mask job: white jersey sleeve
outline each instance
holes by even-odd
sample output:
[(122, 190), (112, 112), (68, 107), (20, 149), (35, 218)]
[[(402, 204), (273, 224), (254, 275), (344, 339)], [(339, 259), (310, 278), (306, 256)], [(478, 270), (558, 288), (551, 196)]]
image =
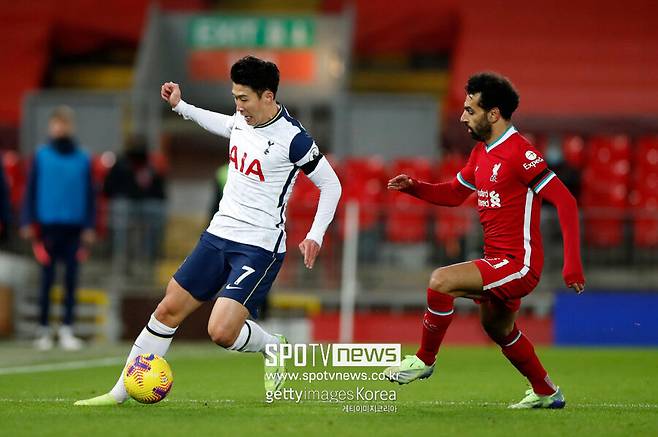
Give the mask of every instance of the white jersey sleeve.
[(181, 99), (181, 101), (172, 110), (181, 115), (187, 120), (192, 120), (211, 133), (228, 138), (230, 135), (235, 122), (235, 115), (231, 116), (195, 107), (195, 106), (187, 103)]
[(322, 157), (314, 170), (308, 176), (311, 181), (320, 189), (320, 196), (317, 209), (312, 226), (305, 238), (315, 240), (321, 247), (323, 239), (325, 233), (334, 216), (342, 190), (340, 182), (335, 172), (326, 158)]

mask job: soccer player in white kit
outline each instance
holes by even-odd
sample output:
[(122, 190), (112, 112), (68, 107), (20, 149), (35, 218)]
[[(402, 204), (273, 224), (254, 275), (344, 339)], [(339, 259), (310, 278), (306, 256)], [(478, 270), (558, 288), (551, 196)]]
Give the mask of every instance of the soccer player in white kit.
[[(227, 349), (243, 352), (264, 352), (266, 345), (286, 342), (285, 336), (269, 334), (248, 316), (257, 317), (258, 308), (265, 298), (281, 266), (286, 250), (285, 209), (299, 170), (303, 171), (321, 191), (316, 214), (307, 236), (299, 245), (306, 268), (312, 268), (320, 250), (324, 234), (334, 215), (341, 192), (341, 185), (329, 162), (323, 157), (313, 139), (276, 99), (280, 73), (276, 65), (247, 55), (231, 67), (232, 92), (236, 106), (236, 114), (229, 116), (198, 108), (183, 101), (179, 85), (171, 82), (162, 84), (161, 97), (171, 105), (172, 110), (215, 134), (229, 138), (229, 172), (219, 209), (193, 251), (185, 260), (168, 284), (165, 296), (136, 340), (127, 360), (131, 362), (138, 354), (151, 353), (164, 356), (180, 323), (206, 301), (216, 299), (208, 324), (208, 332), (213, 342)], [(77, 401), (74, 405), (117, 405), (128, 399), (121, 376), (110, 392), (94, 398)], [(281, 388), (285, 367), (266, 367), (265, 391), (275, 391)]]

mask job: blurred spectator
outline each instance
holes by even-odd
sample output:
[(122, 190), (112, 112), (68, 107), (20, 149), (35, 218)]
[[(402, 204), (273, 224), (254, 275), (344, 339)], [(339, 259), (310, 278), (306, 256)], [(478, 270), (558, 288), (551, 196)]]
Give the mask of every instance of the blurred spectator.
[(580, 193), (580, 170), (574, 167), (565, 159), (560, 137), (555, 136), (551, 136), (546, 147), (545, 156), (546, 162), (549, 167), (553, 171), (569, 190), (574, 197), (578, 200)]
[(163, 174), (156, 169), (149, 157), (148, 148), (145, 138), (141, 136), (133, 136), (128, 140), (123, 154), (109, 172), (104, 185), (104, 192), (110, 200), (110, 224), (113, 234), (114, 259), (120, 262), (119, 271), (125, 271), (127, 259), (144, 259), (153, 262), (159, 254), (163, 233), (165, 217), (165, 179)]
[(10, 223), (11, 211), (9, 195), (9, 192), (4, 172), (4, 166), (0, 164), (0, 240), (6, 236), (8, 227)]
[[(544, 157), (548, 166), (564, 184), (576, 199), (580, 199), (580, 170), (574, 166), (565, 158), (561, 138), (555, 134), (549, 137), (546, 147)], [(562, 241), (562, 232), (559, 223), (557, 212), (554, 206), (548, 202), (543, 202), (541, 219), (544, 229), (544, 237), (547, 241), (558, 242)], [(549, 248), (557, 249), (556, 253), (551, 256), (545, 256), (545, 269), (554, 269), (559, 268), (559, 264), (554, 264), (559, 258), (559, 244), (546, 246)]]
[(32, 163), (21, 216), (21, 236), (32, 241), (35, 256), (42, 267), (42, 275), (40, 293), (40, 326), (35, 346), (43, 351), (53, 347), (52, 333), (49, 327), (50, 292), (55, 278), (55, 266), (58, 261), (64, 261), (66, 268), (65, 281), (64, 318), (58, 332), (59, 345), (65, 350), (76, 350), (81, 348), (82, 342), (74, 336), (72, 331), (79, 262), (85, 255), (87, 246), (94, 242), (95, 206), (90, 157), (80, 149), (74, 137), (74, 112), (70, 107), (60, 106), (51, 113), (48, 126), (50, 140), (37, 148)]

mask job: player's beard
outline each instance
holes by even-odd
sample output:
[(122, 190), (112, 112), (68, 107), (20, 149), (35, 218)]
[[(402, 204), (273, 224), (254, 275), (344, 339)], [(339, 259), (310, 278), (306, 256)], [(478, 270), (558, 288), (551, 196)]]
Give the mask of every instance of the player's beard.
[(470, 133), (471, 137), (477, 141), (481, 141), (483, 142), (487, 139), (491, 137), (492, 125), (487, 121), (486, 117), (482, 117), (475, 126), (471, 128)]

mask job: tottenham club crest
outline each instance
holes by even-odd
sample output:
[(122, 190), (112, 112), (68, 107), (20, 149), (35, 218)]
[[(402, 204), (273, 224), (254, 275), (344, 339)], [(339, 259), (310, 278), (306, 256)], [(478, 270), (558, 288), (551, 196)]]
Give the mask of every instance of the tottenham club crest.
[(269, 154), (270, 147), (274, 145), (274, 142), (273, 142), (269, 140), (268, 139), (268, 144), (266, 150), (265, 148), (264, 154), (267, 155)]
[(502, 164), (503, 163), (498, 163), (494, 165), (492, 169), (492, 174), (490, 178), (490, 181), (493, 182), (497, 182), (497, 178), (498, 172)]

